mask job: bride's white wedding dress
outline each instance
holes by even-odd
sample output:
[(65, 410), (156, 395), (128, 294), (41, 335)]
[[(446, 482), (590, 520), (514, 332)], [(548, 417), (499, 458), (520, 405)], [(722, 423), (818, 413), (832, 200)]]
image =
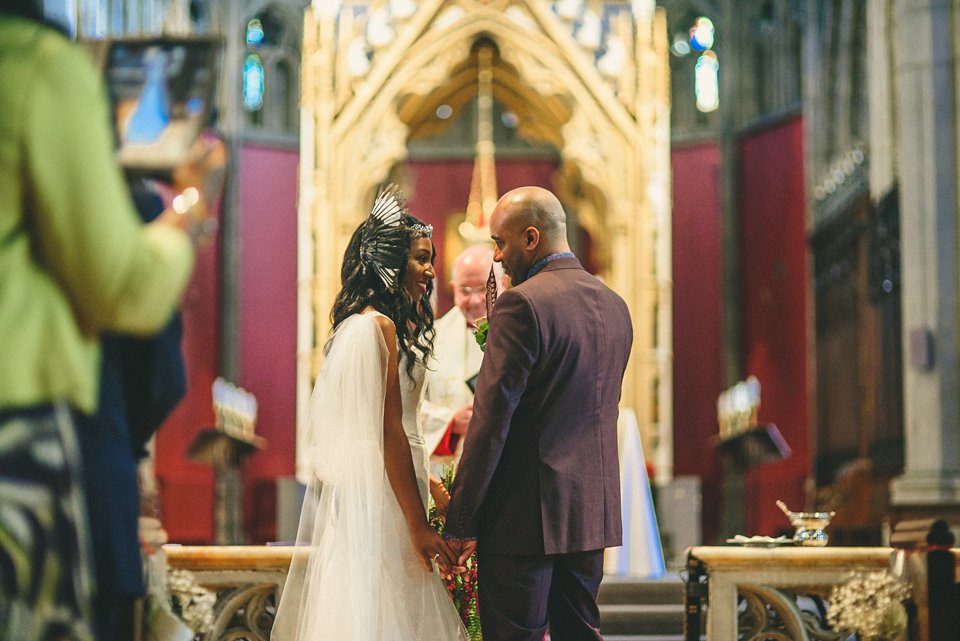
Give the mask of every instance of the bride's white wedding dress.
[[(387, 478), (383, 458), (383, 413), (388, 352), (374, 313), (345, 318), (333, 336), (311, 398), (309, 426), (300, 443), (307, 445), (302, 460), (310, 471), (294, 556), (278, 607), (272, 637), (273, 641), (466, 641), (468, 636), (437, 572), (429, 573), (415, 550), (398, 503)], [(404, 361), (399, 366), (404, 428), (409, 440), (421, 498), (426, 507), (428, 498), (428, 454), (416, 419), (423, 383), (424, 367), (417, 362), (410, 377)]]

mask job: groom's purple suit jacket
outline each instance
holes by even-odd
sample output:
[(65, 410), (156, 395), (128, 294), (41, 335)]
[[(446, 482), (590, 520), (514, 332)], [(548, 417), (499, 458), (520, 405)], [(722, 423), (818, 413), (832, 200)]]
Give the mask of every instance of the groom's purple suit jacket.
[(622, 536), (617, 431), (618, 410), (622, 381), (632, 342), (632, 326), (627, 306), (618, 295), (585, 271), (575, 257), (552, 259), (538, 274), (501, 294), (489, 318), (490, 328), (474, 401), (474, 408), (446, 520), (446, 536), (476, 539), (482, 553), (522, 555), (553, 554), (591, 550), (620, 545)]

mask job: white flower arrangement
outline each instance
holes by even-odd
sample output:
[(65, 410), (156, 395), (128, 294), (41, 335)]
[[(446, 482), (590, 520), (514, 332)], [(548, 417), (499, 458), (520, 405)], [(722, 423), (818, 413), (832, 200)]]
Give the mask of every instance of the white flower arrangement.
[(856, 633), (861, 641), (894, 641), (902, 637), (906, 629), (907, 621), (902, 602), (910, 597), (910, 585), (885, 571), (869, 573), (854, 574), (846, 583), (832, 587), (829, 601), (830, 605), (827, 615), (827, 621), (834, 630)]
[(198, 634), (207, 632), (212, 628), (214, 620), (214, 607), (218, 598), (215, 593), (198, 585), (193, 574), (187, 570), (177, 569), (168, 570), (167, 579), (167, 586), (170, 594), (173, 611), (181, 617), (185, 624)]

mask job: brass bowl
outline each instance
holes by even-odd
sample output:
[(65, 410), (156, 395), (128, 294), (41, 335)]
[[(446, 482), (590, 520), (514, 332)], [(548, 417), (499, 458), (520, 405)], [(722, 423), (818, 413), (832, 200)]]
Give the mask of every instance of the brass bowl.
[(789, 510), (783, 502), (778, 500), (777, 504), (788, 518), (792, 526), (796, 528), (793, 538), (799, 545), (819, 547), (828, 545), (828, 535), (823, 531), (829, 524), (836, 512), (794, 512)]

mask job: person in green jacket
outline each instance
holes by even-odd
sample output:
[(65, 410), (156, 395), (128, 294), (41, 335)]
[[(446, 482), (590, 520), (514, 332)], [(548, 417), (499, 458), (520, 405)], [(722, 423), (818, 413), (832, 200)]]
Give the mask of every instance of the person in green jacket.
[(96, 411), (101, 357), (99, 335), (105, 330), (146, 336), (164, 326), (176, 307), (193, 268), (194, 249), (208, 227), (203, 187), (209, 173), (222, 158), (223, 149), (202, 149), (173, 173), (173, 185), (181, 194), (154, 222), (143, 225), (135, 209), (116, 158), (104, 83), (85, 52), (45, 22), (38, 1), (6, 0), (0, 7), (0, 151), (0, 639), (94, 639), (89, 611), (92, 585), (74, 417)]

